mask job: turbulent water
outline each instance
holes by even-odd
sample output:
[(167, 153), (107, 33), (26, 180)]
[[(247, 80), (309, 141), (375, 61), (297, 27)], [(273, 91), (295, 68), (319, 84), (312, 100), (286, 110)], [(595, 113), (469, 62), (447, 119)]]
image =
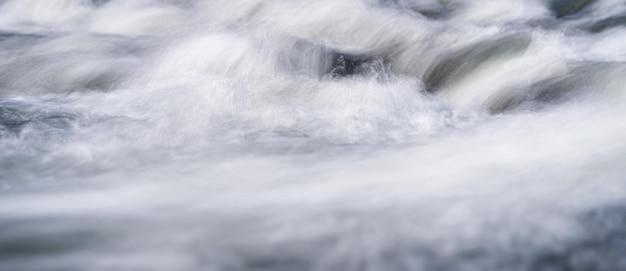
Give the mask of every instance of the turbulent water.
[(0, 271), (92, 270), (266, 270), (497, 271), (626, 270), (626, 0), (52, 0), (0, 0)]

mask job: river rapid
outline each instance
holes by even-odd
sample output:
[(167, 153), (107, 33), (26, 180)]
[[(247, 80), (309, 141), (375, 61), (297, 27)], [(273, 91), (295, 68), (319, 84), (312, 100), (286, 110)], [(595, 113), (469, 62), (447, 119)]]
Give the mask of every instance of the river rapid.
[(618, 0), (152, 0), (0, 0), (0, 271), (104, 270), (139, 271), (245, 270), (492, 271), (626, 271), (626, 1)]

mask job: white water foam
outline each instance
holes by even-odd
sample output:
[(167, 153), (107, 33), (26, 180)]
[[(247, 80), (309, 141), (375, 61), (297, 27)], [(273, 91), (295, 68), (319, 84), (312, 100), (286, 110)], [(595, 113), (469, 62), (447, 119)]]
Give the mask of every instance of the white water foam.
[(556, 1), (453, 0), (344, 1), (57, 0), (0, 0), (0, 270), (620, 270), (624, 269), (625, 211), (626, 108), (624, 26), (618, 22), (596, 33), (587, 27), (609, 16), (623, 16), (626, 4), (616, 0), (578, 1), (557, 11)]

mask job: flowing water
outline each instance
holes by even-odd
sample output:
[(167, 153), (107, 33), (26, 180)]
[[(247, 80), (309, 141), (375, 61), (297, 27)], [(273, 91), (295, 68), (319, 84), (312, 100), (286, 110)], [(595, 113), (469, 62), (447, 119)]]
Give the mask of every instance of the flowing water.
[(354, 270), (495, 271), (626, 270), (626, 0), (162, 0), (0, 0), (0, 271), (92, 270)]

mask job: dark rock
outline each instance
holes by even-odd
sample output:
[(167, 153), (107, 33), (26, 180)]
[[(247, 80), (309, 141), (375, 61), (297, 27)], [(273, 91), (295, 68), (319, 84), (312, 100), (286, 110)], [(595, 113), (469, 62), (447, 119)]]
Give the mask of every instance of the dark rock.
[(343, 76), (352, 75), (356, 74), (359, 67), (363, 65), (369, 61), (368, 57), (358, 55), (354, 55), (337, 52), (331, 52), (331, 69), (330, 73), (334, 76)]
[(325, 68), (326, 70), (325, 74), (327, 74), (334, 78), (357, 75), (366, 75), (375, 70), (381, 70), (384, 68), (383, 59), (370, 56), (363, 54), (358, 54), (344, 53), (339, 51), (331, 50), (327, 57), (330, 61), (326, 60), (331, 64)]
[(292, 73), (301, 74), (321, 78), (325, 77), (336, 78), (363, 75), (369, 75), (384, 71), (386, 62), (381, 53), (367, 52), (359, 52), (339, 49), (309, 41), (300, 39), (295, 42), (287, 44), (288, 49), (280, 52), (278, 56), (279, 61), (283, 64), (284, 69)]

